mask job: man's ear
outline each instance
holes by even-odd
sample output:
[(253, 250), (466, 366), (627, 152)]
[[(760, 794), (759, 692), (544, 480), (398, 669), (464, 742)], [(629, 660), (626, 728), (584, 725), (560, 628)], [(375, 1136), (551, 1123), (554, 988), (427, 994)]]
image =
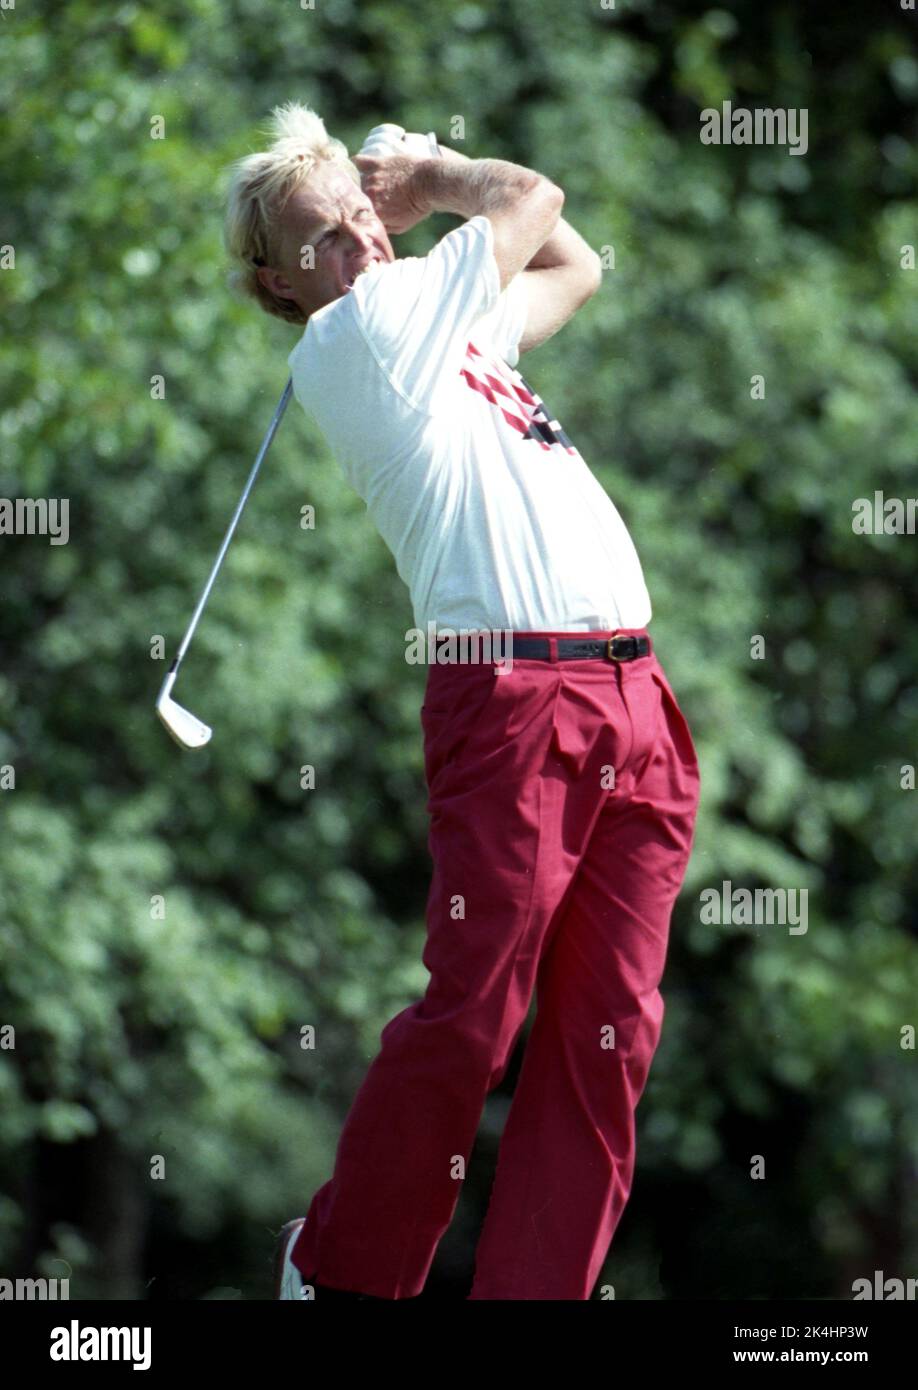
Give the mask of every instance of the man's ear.
[(295, 291), (288, 278), (281, 272), (269, 267), (258, 267), (256, 273), (261, 285), (277, 298), (295, 300)]

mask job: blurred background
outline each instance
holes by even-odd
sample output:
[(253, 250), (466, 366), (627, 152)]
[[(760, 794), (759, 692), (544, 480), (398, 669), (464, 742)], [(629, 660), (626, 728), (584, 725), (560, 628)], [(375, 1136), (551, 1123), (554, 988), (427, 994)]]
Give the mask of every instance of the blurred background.
[[(0, 596), (0, 1074), (0, 1274), (69, 1276), (74, 1299), (270, 1299), (274, 1235), (330, 1175), (341, 1122), (391, 1016), (424, 993), (424, 910), (430, 875), (419, 713), (426, 670), (404, 662), (409, 596), (359, 500), (296, 403), (283, 421), (183, 669), (177, 696), (216, 730), (207, 750), (183, 754), (154, 717), (154, 703), (283, 386), (298, 332), (229, 295), (221, 239), (223, 170), (259, 147), (272, 105), (307, 101), (353, 154), (380, 121), (436, 133), (471, 157), (503, 157), (537, 168), (565, 188), (565, 215), (595, 249), (614, 248), (599, 294), (521, 367), (621, 509), (641, 556), (655, 610), (651, 634), (696, 736), (704, 786), (695, 853), (673, 921), (663, 1036), (639, 1110), (637, 1181), (600, 1279), (628, 1299), (849, 1299), (855, 1277), (918, 1276), (918, 973), (916, 837), (918, 714), (915, 536), (853, 533), (855, 499), (918, 494), (917, 17), (897, 4), (619, 1), (478, 3), (222, 0), (110, 4), (76, 0), (3, 12), (1, 243), (16, 253), (0, 273), (0, 497), (69, 497), (70, 543), (4, 535)], [(468, 1177), (423, 1297), (465, 1296), (520, 1054), (487, 1104)], [(808, 110), (808, 150), (700, 143), (700, 111), (723, 103)], [(702, 923), (698, 894), (723, 884), (808, 890), (808, 930)], [(395, 241), (397, 254), (422, 254), (458, 220), (438, 215)]]

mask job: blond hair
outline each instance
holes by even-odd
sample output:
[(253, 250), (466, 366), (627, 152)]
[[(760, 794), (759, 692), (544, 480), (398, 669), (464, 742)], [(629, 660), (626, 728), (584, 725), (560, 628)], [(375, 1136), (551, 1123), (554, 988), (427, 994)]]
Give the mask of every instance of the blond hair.
[(234, 266), (228, 281), (235, 290), (254, 299), (267, 312), (293, 324), (305, 324), (307, 316), (296, 302), (278, 297), (260, 283), (257, 272), (259, 266), (277, 266), (282, 255), (280, 221), (286, 202), (294, 191), (303, 186), (320, 161), (336, 162), (360, 186), (360, 176), (343, 143), (329, 135), (321, 117), (306, 105), (290, 102), (273, 110), (270, 131), (274, 138), (268, 150), (243, 157), (231, 166), (224, 226), (224, 243)]

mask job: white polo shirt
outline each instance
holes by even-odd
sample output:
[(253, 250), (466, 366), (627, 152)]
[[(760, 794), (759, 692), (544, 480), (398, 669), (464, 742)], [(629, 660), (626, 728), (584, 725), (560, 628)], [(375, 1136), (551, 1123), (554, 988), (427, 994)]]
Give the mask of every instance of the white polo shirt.
[(651, 619), (651, 607), (637, 553), (618, 511), (566, 434), (515, 368), (526, 315), (521, 271), (501, 293), (490, 219), (478, 214), (447, 234), (427, 255), (375, 266), (359, 277), (351, 291), (312, 314), (289, 360), (296, 398), (320, 428), (347, 479), (363, 500), (409, 589), (417, 628), (560, 630), (641, 628)]

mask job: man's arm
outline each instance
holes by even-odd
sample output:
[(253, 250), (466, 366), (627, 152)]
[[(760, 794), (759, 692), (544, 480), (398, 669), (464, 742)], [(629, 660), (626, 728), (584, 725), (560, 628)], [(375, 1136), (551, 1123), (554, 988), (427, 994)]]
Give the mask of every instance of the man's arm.
[[(527, 313), (526, 326), (519, 344), (520, 355), (552, 337), (598, 289), (602, 280), (601, 259), (565, 219), (559, 216), (553, 230), (522, 266), (527, 294)], [(459, 168), (490, 161), (472, 161), (459, 152), (441, 144), (441, 154), (446, 163)], [(477, 211), (485, 212), (494, 225), (495, 214), (480, 206)]]
[(419, 160), (410, 174), (406, 191), (408, 200), (423, 215), (437, 211), (449, 211), (468, 219), (477, 215), (486, 215), (491, 223), (495, 258), (502, 290), (533, 258), (555, 230), (564, 201), (563, 190), (536, 171), (508, 161), (493, 159), (471, 160), (457, 151), (441, 148), (441, 158)]
[(564, 201), (563, 190), (537, 172), (512, 162), (494, 159), (472, 159), (442, 144), (440, 158), (420, 158), (406, 153), (385, 158), (355, 156), (365, 190), (388, 230), (397, 235), (435, 211), (450, 211), (467, 219), (482, 214), (490, 220), (501, 291), (521, 271), (528, 296), (527, 323), (518, 351), (528, 351), (554, 334), (600, 285), (601, 273), (599, 258), (560, 216)]
[(518, 348), (520, 355), (552, 337), (600, 287), (602, 279), (601, 259), (567, 221), (560, 217), (555, 230), (526, 266), (522, 278), (527, 291), (527, 323)]

